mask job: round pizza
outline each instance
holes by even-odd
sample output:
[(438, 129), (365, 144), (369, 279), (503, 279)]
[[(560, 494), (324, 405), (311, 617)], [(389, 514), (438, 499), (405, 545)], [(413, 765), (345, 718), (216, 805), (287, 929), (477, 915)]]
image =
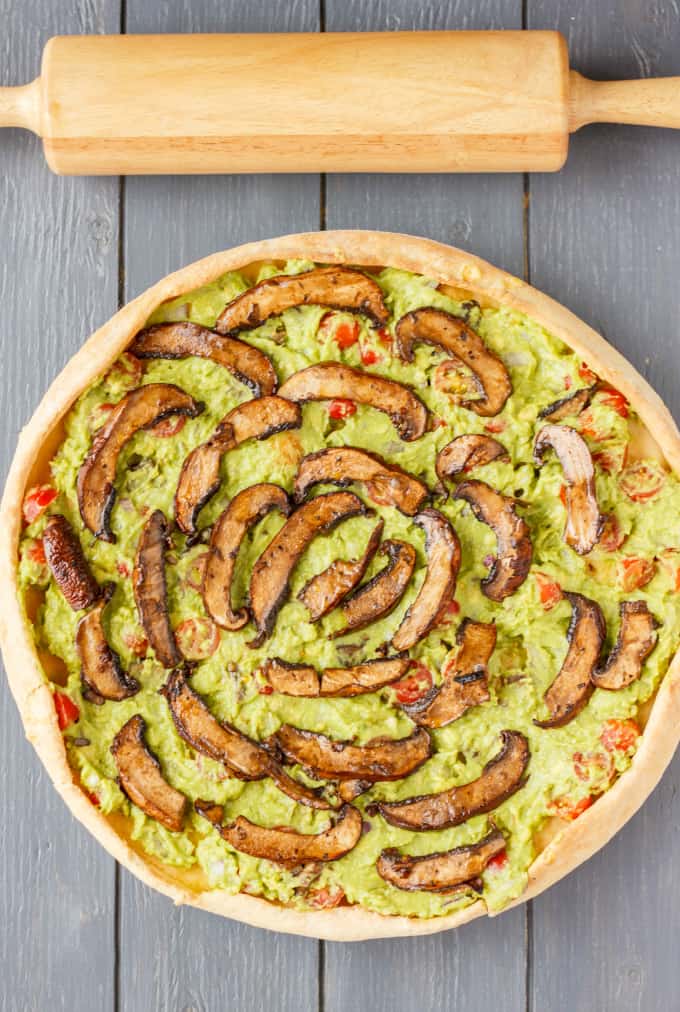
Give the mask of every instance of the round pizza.
[(113, 855), (139, 877), (172, 898), (257, 925), (319, 937), (346, 939), (435, 932), (535, 896), (599, 848), (637, 810), (672, 756), (680, 729), (680, 468), (680, 437), (666, 409), (642, 378), (604, 340), (544, 294), (466, 253), (407, 235), (351, 231), (288, 236), (217, 254), (171, 275), (124, 308), (86, 343), (51, 387), (20, 439), (2, 504), (0, 559), (6, 591), (0, 624), (9, 681), (30, 738), (67, 805)]

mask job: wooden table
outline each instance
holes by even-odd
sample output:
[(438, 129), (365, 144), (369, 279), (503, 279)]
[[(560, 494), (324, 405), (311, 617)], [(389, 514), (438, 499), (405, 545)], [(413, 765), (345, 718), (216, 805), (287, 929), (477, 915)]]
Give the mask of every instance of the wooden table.
[[(540, 899), (491, 921), (421, 940), (339, 945), (275, 935), (172, 906), (118, 867), (64, 808), (24, 737), (14, 705), (4, 685), (0, 697), (0, 760), (3, 812), (0, 822), (0, 1008), (6, 1012), (200, 1010), (423, 1010), (438, 1009), (594, 1012), (679, 1009), (680, 857), (676, 836), (680, 819), (680, 762), (675, 762), (648, 803), (607, 848)], [(0, 337), (3, 344), (1, 462), (6, 470), (18, 431), (52, 378), (89, 333), (125, 302), (164, 274), (209, 252), (264, 236), (327, 227), (368, 227), (417, 233), (470, 249), (554, 295), (599, 330), (628, 356), (676, 412), (680, 409), (680, 281), (680, 133), (607, 127), (587, 129), (573, 139), (567, 169), (551, 176), (345, 176), (59, 179), (47, 172), (37, 140), (19, 131), (5, 132), (0, 145)], [(534, 0), (267, 0), (126, 0), (5, 0), (0, 6), (0, 84), (32, 79), (45, 39), (56, 33), (492, 28), (558, 28), (568, 35), (573, 65), (593, 78), (680, 74), (680, 15), (675, 4)]]

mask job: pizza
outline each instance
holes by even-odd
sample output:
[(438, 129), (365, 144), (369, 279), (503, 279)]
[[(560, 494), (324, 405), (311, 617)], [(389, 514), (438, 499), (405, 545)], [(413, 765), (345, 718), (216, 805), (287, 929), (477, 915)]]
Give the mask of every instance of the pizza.
[(406, 235), (349, 231), (289, 236), (216, 254), (165, 279), (119, 312), (70, 360), (21, 436), (2, 504), (0, 556), (6, 591), (0, 631), (8, 675), (28, 735), (70, 809), (115, 857), (146, 882), (175, 899), (265, 927), (328, 938), (349, 939), (436, 932), (533, 897), (595, 851), (631, 816), (657, 782), (677, 743), (680, 612), (680, 439), (667, 411), (641, 377), (600, 337), (545, 295), (466, 253)]

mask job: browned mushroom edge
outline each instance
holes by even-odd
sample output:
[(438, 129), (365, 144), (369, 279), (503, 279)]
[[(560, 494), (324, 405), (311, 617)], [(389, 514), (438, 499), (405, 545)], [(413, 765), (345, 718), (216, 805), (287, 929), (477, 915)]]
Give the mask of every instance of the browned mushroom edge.
[(170, 541), (167, 522), (161, 510), (155, 510), (146, 521), (139, 539), (132, 579), (134, 596), (141, 624), (147, 639), (159, 662), (166, 668), (173, 668), (181, 662), (182, 657), (177, 645), (169, 616), (165, 570), (165, 553)]
[(596, 602), (580, 594), (565, 592), (564, 596), (570, 603), (572, 610), (571, 618), (567, 633), (568, 649), (565, 659), (560, 670), (543, 696), (550, 714), (549, 720), (533, 720), (537, 726), (544, 728), (561, 727), (573, 719), (585, 706), (593, 690), (592, 680), (600, 655), (605, 638), (606, 627), (602, 611)]
[(488, 663), (496, 643), (496, 626), (492, 623), (483, 623), (465, 619), (461, 624), (457, 633), (458, 653), (441, 684), (432, 688), (425, 696), (411, 704), (405, 704), (401, 707), (414, 722), (429, 728), (438, 728), (446, 726), (456, 720), (472, 707), (488, 701), (490, 697), (488, 686)]
[(417, 560), (416, 551), (409, 543), (395, 539), (383, 542), (378, 553), (388, 557), (387, 565), (368, 582), (357, 589), (340, 607), (346, 622), (344, 626), (330, 634), (331, 638), (337, 638), (358, 630), (391, 613), (403, 596), (411, 579)]
[(507, 450), (499, 441), (492, 437), (484, 434), (468, 433), (456, 437), (447, 444), (438, 454), (436, 460), (436, 473), (440, 480), (450, 479), (496, 460), (507, 460), (509, 456)]
[(579, 433), (567, 426), (550, 424), (541, 428), (536, 437), (534, 448), (534, 457), (537, 464), (542, 464), (544, 454), (549, 447), (553, 448), (562, 466), (566, 487), (566, 504), (567, 517), (564, 535), (564, 541), (580, 555), (589, 553), (599, 539), (605, 520), (600, 512), (596, 497), (594, 468), (590, 451)]
[(262, 281), (238, 296), (227, 305), (216, 322), (216, 330), (221, 334), (233, 334), (258, 327), (272, 316), (278, 316), (288, 309), (300, 306), (313, 305), (361, 313), (377, 326), (384, 326), (389, 320), (389, 312), (384, 304), (382, 292), (377, 282), (361, 271), (341, 266), (328, 266), (293, 275), (279, 275)]
[(530, 756), (528, 741), (522, 733), (512, 730), (501, 731), (502, 746), (501, 751), (487, 763), (479, 777), (471, 782), (434, 794), (411, 798), (395, 802), (379, 802), (372, 808), (383, 816), (388, 823), (397, 827), (417, 831), (425, 831), (449, 828), (463, 823), (475, 815), (491, 812), (524, 785), (526, 770)]
[(432, 755), (432, 744), (429, 734), (425, 729), (417, 728), (408, 737), (400, 739), (376, 739), (364, 745), (331, 739), (322, 734), (299, 729), (284, 723), (269, 741), (278, 749), (289, 762), (299, 763), (312, 777), (331, 780), (359, 779), (372, 782), (401, 779), (419, 768)]
[(620, 626), (617, 640), (605, 663), (591, 674), (591, 680), (596, 687), (608, 690), (619, 690), (631, 684), (640, 677), (645, 661), (654, 649), (658, 638), (657, 630), (660, 624), (652, 614), (643, 600), (621, 602), (619, 606)]
[(527, 577), (532, 561), (533, 550), (528, 525), (516, 512), (517, 504), (513, 498), (503, 495), (481, 481), (469, 479), (457, 486), (452, 498), (468, 502), (476, 519), (490, 526), (497, 538), (497, 554), (489, 573), (481, 582), (482, 591), (491, 600), (499, 602), (514, 593)]
[(588, 387), (579, 389), (570, 395), (555, 401), (548, 405), (540, 411), (538, 417), (544, 420), (552, 422), (559, 422), (566, 418), (580, 414), (590, 403), (598, 387), (598, 383)]
[(392, 647), (398, 652), (408, 651), (427, 635), (440, 618), (444, 610), (454, 597), (461, 556), (460, 542), (453, 528), (447, 519), (436, 510), (429, 508), (415, 516), (414, 522), (424, 530), (426, 539), (427, 568), (425, 578), (415, 599), (408, 609), (392, 640)]
[(58, 513), (48, 518), (42, 537), (46, 561), (51, 572), (65, 599), (75, 612), (91, 606), (101, 597), (102, 592), (90, 569), (77, 536), (67, 519)]
[(512, 386), (508, 372), (500, 358), (490, 351), (477, 333), (468, 326), (465, 321), (443, 310), (432, 307), (426, 307), (406, 313), (398, 322), (395, 329), (395, 348), (400, 357), (408, 362), (413, 362), (413, 346), (420, 341), (434, 345), (461, 362), (472, 372), (481, 397), (476, 400), (462, 401), (463, 406), (482, 416), (494, 416), (501, 411), (512, 391)]
[(405, 676), (410, 663), (408, 658), (395, 657), (368, 661), (351, 667), (326, 669), (320, 674), (310, 665), (289, 663), (279, 658), (271, 658), (266, 661), (262, 670), (264, 677), (276, 692), (292, 696), (307, 697), (348, 697), (373, 692)]
[(314, 576), (306, 583), (297, 596), (309, 611), (309, 621), (315, 622), (333, 610), (361, 581), (380, 544), (384, 525), (383, 521), (379, 520), (372, 532), (364, 552), (358, 559), (348, 560), (336, 560), (320, 573)]
[(232, 581), (239, 550), (249, 530), (270, 511), (276, 509), (286, 516), (290, 515), (291, 507), (287, 493), (275, 484), (261, 483), (246, 488), (236, 495), (214, 525), (202, 581), (202, 595), (207, 612), (220, 627), (232, 631), (240, 629), (247, 623), (249, 616), (246, 606), (235, 612), (232, 607), (231, 595)]
[(250, 439), (264, 440), (279, 432), (299, 428), (301, 421), (301, 414), (298, 406), (277, 396), (273, 395), (251, 400), (237, 406), (225, 416), (210, 439), (197, 447), (189, 454), (183, 464), (175, 495), (175, 520), (181, 531), (191, 539), (196, 539), (196, 527), (201, 510), (217, 491), (220, 485), (220, 466), (225, 453)]
[(443, 893), (468, 889), (480, 890), (478, 880), (490, 860), (505, 849), (506, 841), (500, 830), (494, 829), (481, 840), (473, 844), (457, 847), (447, 851), (418, 856), (405, 855), (393, 848), (383, 850), (376, 864), (377, 873), (386, 881), (397, 888), (409, 891), (425, 891)]
[(96, 435), (77, 476), (77, 491), (80, 513), (85, 525), (97, 538), (109, 542), (116, 542), (110, 527), (110, 516), (116, 498), (115, 482), (117, 462), (124, 445), (140, 430), (151, 428), (164, 419), (173, 415), (197, 416), (203, 409), (203, 405), (195, 402), (191, 396), (173, 384), (158, 383), (142, 386), (128, 393), (114, 408), (108, 420)]
[(118, 772), (119, 784), (129, 800), (151, 818), (159, 822), (168, 829), (175, 832), (182, 832), (187, 800), (183, 794), (171, 786), (163, 777), (159, 762), (144, 742), (145, 720), (138, 714), (130, 718), (115, 736), (111, 749)]
[(414, 476), (394, 465), (389, 464), (377, 455), (351, 446), (329, 448), (307, 455), (301, 462), (295, 481), (293, 494), (297, 502), (302, 501), (310, 488), (317, 484), (328, 483), (343, 487), (355, 482), (365, 483), (369, 497), (376, 495), (380, 504), (393, 506), (408, 516), (415, 515), (429, 494), (426, 486)]
[(140, 686), (137, 680), (124, 671), (118, 655), (108, 644), (103, 626), (103, 614), (108, 598), (102, 597), (94, 606), (79, 622), (76, 631), (76, 648), (81, 664), (81, 677), (83, 685), (83, 696), (89, 701), (101, 706), (105, 700), (114, 701), (121, 701), (134, 695), (139, 691)]
[(298, 403), (322, 400), (345, 399), (373, 407), (389, 416), (402, 440), (411, 441), (419, 439), (427, 430), (428, 412), (422, 401), (406, 386), (395, 381), (336, 362), (327, 361), (306, 368), (295, 373), (281, 385), (279, 395)]

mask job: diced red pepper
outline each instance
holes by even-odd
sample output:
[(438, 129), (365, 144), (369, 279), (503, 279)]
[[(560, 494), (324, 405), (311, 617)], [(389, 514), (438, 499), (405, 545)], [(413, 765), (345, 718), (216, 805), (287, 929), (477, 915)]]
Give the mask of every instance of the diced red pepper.
[(504, 849), (490, 859), (486, 866), (486, 871), (498, 872), (502, 870), (507, 866), (509, 860), (506, 849)]
[(414, 703), (429, 691), (433, 684), (432, 674), (427, 667), (420, 662), (413, 662), (410, 675), (393, 685), (399, 703), (407, 705)]
[(562, 598), (562, 590), (559, 583), (543, 572), (537, 571), (534, 575), (538, 585), (540, 601), (545, 611), (549, 611), (559, 603)]
[(629, 405), (625, 396), (620, 392), (614, 388), (610, 387), (605, 387), (599, 392), (599, 396), (604, 404), (611, 408), (623, 418), (627, 418), (629, 414)]
[(610, 719), (604, 722), (602, 731), (600, 735), (600, 740), (605, 749), (610, 752), (628, 752), (635, 749), (640, 735), (640, 728), (633, 719)]
[(308, 898), (311, 905), (317, 909), (330, 909), (338, 906), (345, 898), (345, 893), (341, 888), (331, 889), (326, 886), (316, 890), (310, 890), (308, 893)]
[(656, 562), (653, 560), (630, 556), (621, 560), (619, 564), (619, 581), (624, 592), (628, 593), (644, 587), (651, 581), (656, 572)]
[(206, 659), (214, 654), (220, 644), (220, 637), (219, 630), (213, 622), (206, 618), (189, 618), (179, 624), (175, 630), (175, 637), (181, 653), (187, 660), (197, 660)]
[(355, 414), (356, 410), (356, 405), (352, 400), (346, 399), (334, 399), (329, 406), (329, 416), (335, 420), (342, 420)]
[(606, 449), (596, 451), (592, 453), (592, 458), (595, 464), (608, 474), (617, 474), (622, 471), (626, 463), (628, 449), (625, 444), (611, 446)]
[(452, 619), (452, 618), (460, 613), (460, 605), (457, 601), (452, 600), (442, 609), (437, 622), (437, 626), (439, 627), (447, 625)]
[(83, 791), (85, 795), (92, 804), (96, 807), (98, 807), (100, 803), (98, 796), (95, 794), (86, 790)]
[(597, 375), (589, 368), (585, 362), (581, 362), (578, 369), (578, 372), (581, 379), (591, 384), (597, 380)]
[(359, 326), (357, 321), (353, 320), (341, 320), (337, 322), (338, 318), (338, 314), (331, 312), (325, 314), (320, 323), (319, 328), (319, 332), (324, 339), (331, 336), (340, 349), (344, 349), (349, 348), (357, 342), (359, 335)]
[(548, 808), (553, 814), (565, 820), (572, 821), (576, 819), (593, 804), (593, 797), (588, 795), (576, 802), (566, 797), (555, 798), (549, 803)]
[(385, 328), (380, 328), (376, 331), (379, 341), (384, 345), (389, 347), (392, 343), (392, 336), (389, 331)]
[(124, 643), (131, 652), (137, 656), (145, 656), (149, 648), (148, 640), (142, 635), (138, 633), (129, 631), (122, 634), (122, 638)]
[(269, 695), (273, 694), (274, 690), (272, 686), (268, 684), (264, 684), (259, 687), (258, 692), (264, 695)]
[(130, 567), (127, 561), (123, 559), (117, 559), (115, 565), (116, 569), (120, 576), (124, 578), (129, 578), (131, 574)]
[(665, 482), (666, 474), (661, 465), (653, 461), (637, 461), (625, 469), (620, 479), (620, 486), (623, 491), (632, 501), (643, 502), (655, 497), (659, 493)]
[(506, 425), (505, 421), (498, 419), (500, 420), (491, 421), (487, 422), (484, 426), (485, 431), (489, 433), (496, 434), (502, 433), (505, 429)]
[(376, 350), (368, 346), (366, 346), (361, 349), (361, 360), (364, 365), (372, 365), (379, 361), (381, 357)]
[(63, 732), (69, 725), (78, 721), (80, 714), (79, 708), (67, 694), (56, 691), (53, 698), (59, 727)]
[(26, 554), (30, 561), (40, 566), (46, 566), (46, 559), (43, 542), (41, 538), (39, 538), (27, 545)]
[(58, 492), (52, 485), (46, 484), (42, 484), (29, 489), (24, 499), (22, 509), (24, 520), (28, 526), (37, 520), (53, 501), (57, 498)]
[(92, 432), (96, 431), (103, 426), (108, 419), (116, 404), (106, 402), (96, 406), (89, 415), (89, 427)]
[(564, 484), (560, 486), (559, 495), (560, 500), (566, 509), (567, 501), (567, 488)]
[(569, 375), (565, 375), (564, 378), (564, 386), (566, 390), (567, 390), (571, 389), (573, 382), (572, 377)]

